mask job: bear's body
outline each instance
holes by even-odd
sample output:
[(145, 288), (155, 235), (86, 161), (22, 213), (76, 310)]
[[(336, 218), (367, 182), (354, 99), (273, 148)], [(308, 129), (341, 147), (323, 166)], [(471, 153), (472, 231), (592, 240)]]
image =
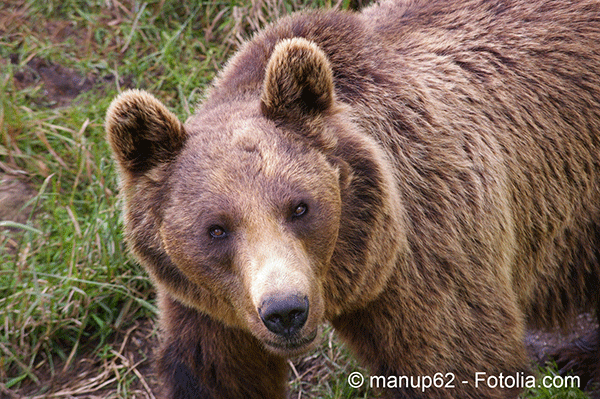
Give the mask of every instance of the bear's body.
[[(600, 5), (597, 1), (535, 0), (426, 0), (376, 4), (357, 14), (334, 12), (301, 13), (284, 19), (255, 36), (234, 57), (216, 81), (206, 101), (184, 125), (159, 102), (144, 92), (132, 91), (120, 95), (108, 110), (106, 130), (121, 171), (129, 245), (159, 287), (163, 342), (157, 363), (166, 398), (284, 398), (287, 373), (285, 358), (309, 349), (323, 320), (328, 320), (374, 375), (453, 376), (454, 389), (387, 390), (393, 398), (514, 398), (519, 390), (475, 386), (475, 376), (523, 375), (528, 367), (523, 341), (525, 327), (567, 327), (580, 312), (600, 313)], [(587, 361), (598, 374), (600, 345), (597, 332)]]

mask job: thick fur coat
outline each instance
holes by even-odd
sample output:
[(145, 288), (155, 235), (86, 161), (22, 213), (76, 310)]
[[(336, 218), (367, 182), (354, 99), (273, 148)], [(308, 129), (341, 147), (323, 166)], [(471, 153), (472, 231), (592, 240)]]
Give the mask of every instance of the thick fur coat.
[[(475, 373), (519, 375), (529, 369), (523, 342), (525, 327), (568, 328), (578, 313), (600, 313), (600, 4), (596, 0), (427, 0), (382, 2), (357, 13), (323, 11), (294, 14), (270, 26), (246, 43), (227, 65), (193, 117), (183, 124), (153, 96), (136, 90), (117, 96), (107, 113), (106, 130), (121, 172), (128, 243), (159, 289), (163, 340), (157, 363), (165, 398), (285, 398), (286, 358), (309, 350), (323, 321), (328, 319), (373, 375), (398, 376), (455, 375), (455, 388), (420, 390), (403, 387), (385, 392), (396, 398), (515, 398), (519, 390), (474, 386)], [(578, 355), (590, 375), (599, 377), (600, 344), (597, 331), (590, 336), (590, 351)]]

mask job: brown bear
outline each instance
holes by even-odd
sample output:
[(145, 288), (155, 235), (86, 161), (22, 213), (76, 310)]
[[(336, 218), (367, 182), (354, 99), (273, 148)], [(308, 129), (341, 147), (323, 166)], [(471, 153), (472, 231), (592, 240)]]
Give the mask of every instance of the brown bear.
[[(372, 374), (367, 383), (388, 384), (384, 392), (395, 398), (516, 398), (529, 368), (523, 340), (526, 327), (567, 328), (580, 312), (600, 313), (600, 3), (596, 0), (427, 0), (382, 2), (357, 13), (333, 11), (304, 12), (281, 19), (247, 42), (220, 73), (204, 102), (184, 125), (152, 95), (134, 89), (118, 96), (107, 111), (106, 130), (120, 170), (128, 244), (158, 286), (162, 336), (157, 365), (165, 398), (285, 398), (288, 358), (305, 352), (313, 346), (323, 321), (328, 320)], [(598, 332), (593, 332), (587, 353), (578, 354), (598, 377), (600, 355)]]

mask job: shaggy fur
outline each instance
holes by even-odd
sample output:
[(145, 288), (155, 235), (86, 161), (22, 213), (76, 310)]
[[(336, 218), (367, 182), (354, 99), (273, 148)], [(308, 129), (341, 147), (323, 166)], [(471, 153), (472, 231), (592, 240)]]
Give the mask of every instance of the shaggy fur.
[[(475, 373), (514, 375), (528, 370), (523, 338), (525, 327), (566, 328), (580, 312), (600, 312), (600, 3), (593, 0), (427, 0), (382, 2), (357, 14), (331, 11), (301, 13), (285, 18), (259, 33), (232, 58), (193, 117), (183, 125), (147, 92), (129, 91), (116, 98), (107, 112), (106, 131), (121, 171), (128, 242), (135, 255), (148, 270), (159, 289), (163, 341), (157, 363), (165, 398), (285, 398), (286, 363), (283, 359), (309, 350), (323, 320), (328, 320), (374, 375), (419, 376), (454, 373), (455, 389), (417, 390), (405, 387), (385, 392), (395, 398), (515, 398), (520, 389), (474, 387)], [(576, 367), (578, 362), (599, 378), (600, 344), (597, 332), (561, 363)], [(284, 311), (283, 320), (301, 313), (307, 320), (277, 330), (264, 320), (263, 310), (277, 302), (277, 311), (294, 301), (307, 306)]]

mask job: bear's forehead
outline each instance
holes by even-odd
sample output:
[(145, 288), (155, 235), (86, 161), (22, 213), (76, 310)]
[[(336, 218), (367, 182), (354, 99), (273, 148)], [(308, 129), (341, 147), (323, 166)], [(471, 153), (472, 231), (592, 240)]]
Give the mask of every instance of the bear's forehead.
[(298, 144), (282, 137), (275, 127), (255, 120), (239, 120), (220, 125), (206, 126), (196, 130), (189, 141), (181, 160), (183, 170), (187, 173), (191, 171), (204, 177), (206, 184), (222, 186), (227, 182), (227, 186), (243, 184), (260, 179), (279, 179), (294, 174), (292, 170), (306, 161), (299, 155)]
[(259, 173), (266, 176), (272, 176), (281, 172), (283, 158), (288, 151), (289, 144), (279, 136), (277, 130), (270, 126), (266, 126), (256, 119), (231, 122), (225, 131), (219, 132), (222, 136), (218, 147), (212, 146), (214, 158), (234, 173), (240, 171)]
[(235, 106), (217, 107), (205, 112), (199, 112), (186, 123), (186, 128), (191, 137), (186, 146), (180, 166), (182, 174), (178, 179), (196, 181), (208, 190), (231, 191), (264, 185), (275, 188), (281, 184), (289, 186), (306, 186), (319, 176), (323, 175), (323, 167), (327, 167), (323, 154), (303, 140), (299, 139), (300, 133), (285, 131), (280, 128), (272, 121), (262, 116), (257, 104), (236, 103)]
[(245, 122), (237, 123), (231, 127), (229, 142), (231, 149), (242, 154), (246, 153), (263, 159), (266, 157), (273, 157), (269, 154), (273, 148), (279, 144), (275, 142), (273, 134), (269, 137), (258, 124), (245, 121)]

